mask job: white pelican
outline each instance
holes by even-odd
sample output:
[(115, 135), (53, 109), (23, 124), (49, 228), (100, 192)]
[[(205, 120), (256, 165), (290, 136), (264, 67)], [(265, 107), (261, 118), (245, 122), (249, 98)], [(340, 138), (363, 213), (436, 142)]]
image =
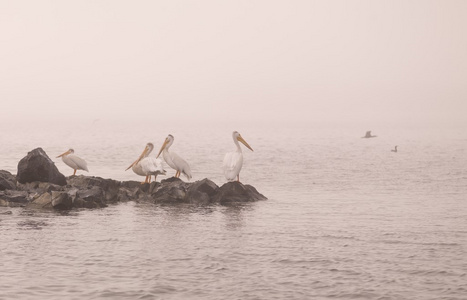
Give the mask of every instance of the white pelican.
[(162, 152), (163, 158), (170, 167), (176, 170), (175, 177), (179, 178), (181, 173), (185, 174), (185, 175), (189, 181), (192, 177), (191, 170), (189, 164), (177, 154), (173, 152), (169, 152), (169, 147), (173, 144), (174, 140), (173, 136), (169, 134), (165, 140), (157, 156), (158, 158)]
[(77, 170), (83, 170), (89, 172), (88, 170), (86, 161), (79, 157), (74, 154), (74, 150), (73, 149), (69, 149), (69, 150), (58, 156), (57, 157), (57, 158), (61, 157), (63, 162), (74, 170), (73, 176), (74, 175), (75, 175)]
[(371, 132), (372, 131), (367, 131), (364, 137), (361, 138), (371, 138), (378, 137), (376, 135), (372, 135)]
[(397, 152), (397, 147), (398, 147), (396, 144), (395, 149), (392, 149), (391, 152)]
[(242, 142), (248, 149), (253, 150), (237, 131), (234, 131), (232, 135), (235, 144), (237, 148), (236, 151), (227, 153), (226, 154), (223, 161), (223, 168), (225, 177), (229, 181), (234, 181), (236, 178), (239, 182), (239, 174), (241, 170), (243, 163), (243, 156), (241, 148), (238, 142)]
[(146, 176), (145, 181), (141, 183), (151, 183), (151, 175), (155, 175), (155, 180), (157, 179), (157, 175), (161, 174), (165, 176), (166, 172), (163, 168), (162, 161), (161, 159), (148, 157), (152, 151), (154, 147), (153, 143), (148, 143), (142, 153), (137, 160), (130, 165), (125, 171), (130, 168), (138, 175), (142, 176)]

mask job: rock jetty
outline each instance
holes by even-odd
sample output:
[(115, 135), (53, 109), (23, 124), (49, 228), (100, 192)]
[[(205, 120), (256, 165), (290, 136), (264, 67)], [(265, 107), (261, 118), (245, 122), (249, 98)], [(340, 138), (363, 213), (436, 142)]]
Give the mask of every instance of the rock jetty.
[(14, 207), (19, 206), (34, 209), (62, 209), (85, 208), (99, 208), (120, 202), (133, 201), (150, 201), (156, 203), (172, 204), (179, 203), (190, 203), (203, 205), (208, 204), (225, 204), (235, 202), (250, 202), (268, 199), (261, 194), (251, 185), (245, 185), (239, 182), (229, 182), (219, 187), (211, 180), (205, 179), (194, 182), (185, 182), (178, 178), (173, 177), (157, 182), (142, 184), (136, 181), (119, 181), (98, 177), (81, 175), (66, 177), (58, 171), (53, 162), (41, 148), (36, 148), (18, 163), (18, 172), (16, 176), (7, 171), (0, 170), (0, 206)]

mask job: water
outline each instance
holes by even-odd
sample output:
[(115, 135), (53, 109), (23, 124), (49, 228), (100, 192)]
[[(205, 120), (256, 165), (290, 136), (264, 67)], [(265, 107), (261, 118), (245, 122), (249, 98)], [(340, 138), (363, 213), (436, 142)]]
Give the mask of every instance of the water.
[[(130, 171), (124, 171), (142, 151), (146, 142), (153, 142), (157, 151), (168, 132), (176, 136), (173, 148), (191, 164), (195, 181), (207, 177), (220, 185), (225, 182), (220, 170), (223, 154), (234, 148), (229, 134), (237, 129), (256, 151), (244, 150), (245, 161), (241, 181), (251, 184), (268, 197), (269, 201), (231, 206), (166, 206), (143, 202), (130, 202), (94, 210), (75, 210), (67, 213), (26, 210), (22, 208), (0, 208), (0, 299), (294, 299), (464, 299), (467, 292), (467, 201), (467, 134), (459, 128), (425, 127), (397, 127), (380, 125), (376, 128), (335, 124), (319, 124), (284, 126), (269, 124), (231, 128), (198, 124), (189, 127), (158, 124), (116, 124), (98, 121), (59, 127), (52, 123), (33, 126), (4, 124), (0, 149), (0, 168), (15, 173), (18, 161), (29, 151), (41, 145), (63, 173), (69, 175), (73, 172), (55, 157), (71, 147), (88, 162), (91, 175), (122, 180), (140, 180)], [(371, 129), (379, 138), (361, 139), (365, 131)], [(398, 144), (399, 153), (389, 152)]]

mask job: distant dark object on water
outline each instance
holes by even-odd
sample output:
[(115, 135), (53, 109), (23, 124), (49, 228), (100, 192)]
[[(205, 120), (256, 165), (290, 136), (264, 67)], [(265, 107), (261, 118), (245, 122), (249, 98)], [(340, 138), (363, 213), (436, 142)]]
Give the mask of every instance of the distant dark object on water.
[(397, 152), (397, 147), (398, 147), (396, 144), (395, 149), (392, 149), (391, 152)]
[(373, 138), (378, 136), (375, 135), (371, 135), (371, 131), (367, 131), (364, 137), (361, 138)]

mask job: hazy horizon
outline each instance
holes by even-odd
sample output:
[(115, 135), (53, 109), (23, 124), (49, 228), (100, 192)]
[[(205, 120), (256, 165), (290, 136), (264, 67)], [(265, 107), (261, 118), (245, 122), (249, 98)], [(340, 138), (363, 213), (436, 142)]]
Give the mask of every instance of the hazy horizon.
[(211, 1), (131, 2), (123, 1), (2, 1), (0, 5), (0, 59), (2, 66), (0, 95), (4, 120), (81, 120), (164, 121), (185, 124), (196, 121), (251, 122), (343, 121), (348, 122), (455, 122), (465, 124), (467, 63), (467, 1), (245, 1), (225, 2)]

